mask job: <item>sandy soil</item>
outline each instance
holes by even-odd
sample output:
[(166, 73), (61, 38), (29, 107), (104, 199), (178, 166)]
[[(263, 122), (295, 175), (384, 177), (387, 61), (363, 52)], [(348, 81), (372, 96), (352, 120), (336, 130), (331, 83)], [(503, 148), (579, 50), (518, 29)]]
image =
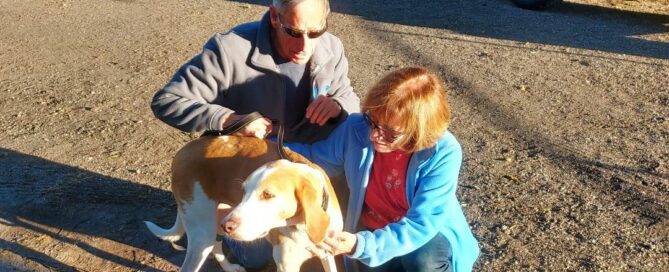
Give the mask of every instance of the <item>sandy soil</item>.
[[(383, 73), (406, 65), (423, 65), (437, 70), (448, 82), (454, 115), (451, 129), (463, 145), (465, 157), (460, 181), (459, 196), (482, 250), (475, 271), (668, 271), (669, 263), (669, 10), (667, 1), (573, 0), (545, 12), (520, 10), (506, 0), (382, 1), (332, 1), (331, 31), (343, 39), (350, 62), (350, 78), (360, 96)], [(269, 1), (149, 0), (0, 0), (0, 217), (0, 271), (174, 271), (184, 256), (149, 234), (141, 222), (148, 219), (166, 226), (174, 221), (175, 207), (169, 191), (169, 162), (178, 148), (197, 135), (179, 132), (153, 118), (148, 101), (180, 65), (196, 53), (211, 34), (260, 17)], [(217, 271), (216, 265), (209, 262), (205, 270)]]

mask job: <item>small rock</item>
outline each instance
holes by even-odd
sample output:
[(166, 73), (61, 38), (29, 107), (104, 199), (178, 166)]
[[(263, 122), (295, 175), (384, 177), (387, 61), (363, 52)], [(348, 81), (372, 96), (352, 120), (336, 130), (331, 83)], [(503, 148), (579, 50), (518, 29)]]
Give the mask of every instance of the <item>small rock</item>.
[(518, 177), (514, 175), (503, 175), (505, 176), (502, 176), (508, 180), (515, 181), (519, 181)]
[(642, 243), (638, 245), (644, 250), (651, 250), (655, 249), (655, 245), (653, 244), (646, 243)]

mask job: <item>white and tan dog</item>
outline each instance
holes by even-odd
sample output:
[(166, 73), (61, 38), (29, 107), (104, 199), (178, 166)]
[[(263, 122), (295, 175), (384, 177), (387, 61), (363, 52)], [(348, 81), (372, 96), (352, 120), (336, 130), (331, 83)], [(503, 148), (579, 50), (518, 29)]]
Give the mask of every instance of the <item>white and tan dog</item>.
[[(153, 223), (144, 221), (150, 231), (161, 239), (176, 242), (186, 232), (188, 241), (186, 256), (180, 271), (198, 271), (211, 251), (224, 271), (246, 271), (240, 266), (229, 262), (223, 254), (220, 241), (216, 241), (217, 234), (225, 234), (236, 240), (248, 241), (266, 237), (273, 246), (273, 255), (278, 271), (298, 271), (303, 262), (312, 256), (305, 248), (323, 240), (328, 230), (341, 230), (343, 226), (340, 208), (333, 188), (324, 172), (318, 167), (296, 153), (285, 150), (289, 160), (280, 160), (280, 153), (276, 143), (251, 137), (223, 136), (206, 136), (190, 142), (177, 153), (172, 163), (172, 191), (178, 207), (176, 221), (170, 229), (163, 229)], [(336, 271), (334, 257), (321, 260), (326, 271)]]

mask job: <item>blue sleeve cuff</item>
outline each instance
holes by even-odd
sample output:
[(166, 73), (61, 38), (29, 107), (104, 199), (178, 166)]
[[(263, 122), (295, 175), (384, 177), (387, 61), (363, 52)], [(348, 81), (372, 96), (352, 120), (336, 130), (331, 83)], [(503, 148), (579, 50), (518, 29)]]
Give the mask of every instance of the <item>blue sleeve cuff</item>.
[(351, 258), (356, 259), (360, 258), (364, 251), (364, 250), (366, 243), (365, 237), (359, 232), (360, 233), (356, 233), (357, 240), (356, 247), (355, 251), (351, 254), (348, 256)]

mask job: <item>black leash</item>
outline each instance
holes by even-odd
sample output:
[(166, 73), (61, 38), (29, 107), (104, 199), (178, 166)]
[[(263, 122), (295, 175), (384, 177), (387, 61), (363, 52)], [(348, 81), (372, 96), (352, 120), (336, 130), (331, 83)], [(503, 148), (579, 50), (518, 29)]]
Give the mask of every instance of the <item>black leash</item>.
[[(241, 119), (229, 126), (225, 127), (221, 130), (208, 130), (203, 133), (200, 137), (209, 136), (218, 136), (231, 135), (237, 132), (247, 125), (254, 121), (263, 117), (259, 112), (253, 112), (246, 115)], [(283, 124), (277, 119), (270, 119), (273, 125), (278, 125), (279, 129), (277, 133), (277, 144), (278, 152), (281, 158), (291, 161), (288, 157), (283, 147), (284, 145), (284, 138), (285, 130)]]
[[(278, 126), (279, 124), (279, 129), (277, 133), (277, 144), (278, 152), (281, 158), (293, 162), (293, 161), (289, 159), (285, 151), (284, 146), (284, 135), (285, 133), (283, 124), (277, 120)], [(274, 123), (274, 120), (271, 122)]]
[(200, 137), (207, 136), (218, 136), (231, 135), (237, 132), (245, 126), (258, 119), (263, 118), (261, 114), (257, 112), (253, 112), (246, 115), (241, 119), (231, 125), (225, 127), (221, 130), (209, 130), (204, 132)]

